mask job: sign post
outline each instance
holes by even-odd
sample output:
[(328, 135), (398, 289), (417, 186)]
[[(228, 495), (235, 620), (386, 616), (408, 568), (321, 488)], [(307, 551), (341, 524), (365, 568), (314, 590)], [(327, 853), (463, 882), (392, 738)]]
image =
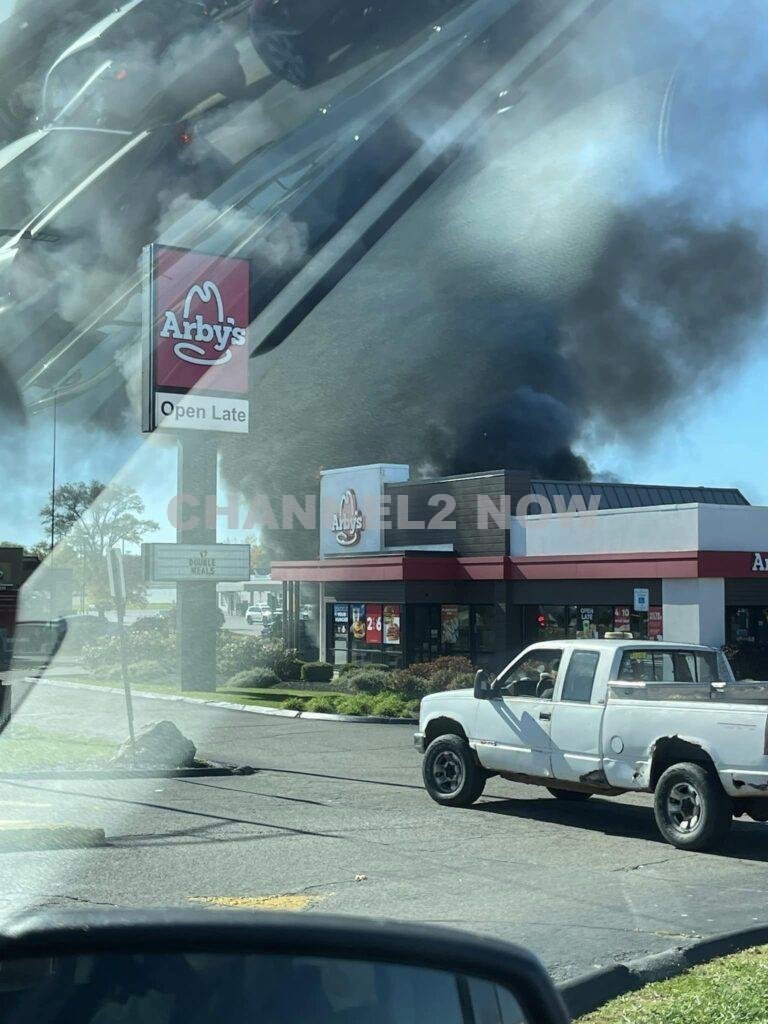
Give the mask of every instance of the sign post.
[[(145, 249), (144, 336), (142, 430), (170, 432), (178, 441), (177, 495), (191, 500), (199, 510), (207, 509), (217, 490), (217, 437), (219, 433), (249, 433), (249, 362), (248, 333), (250, 302), (250, 260), (154, 244)], [(179, 678), (181, 690), (216, 690), (217, 599), (215, 581), (204, 577), (177, 581), (177, 630)], [(216, 522), (201, 514), (176, 523), (178, 544), (216, 545)]]
[(134, 722), (131, 691), (128, 670), (125, 627), (126, 591), (123, 556), (116, 548), (110, 548), (107, 553), (107, 564), (110, 593), (115, 602), (120, 642), (121, 675), (124, 691), (129, 732), (132, 754), (133, 766), (136, 767), (136, 752)]

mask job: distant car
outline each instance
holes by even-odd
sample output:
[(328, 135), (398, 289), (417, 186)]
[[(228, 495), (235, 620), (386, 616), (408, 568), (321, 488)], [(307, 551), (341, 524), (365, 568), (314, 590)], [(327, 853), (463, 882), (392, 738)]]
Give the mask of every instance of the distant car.
[(229, 172), (225, 161), (197, 135), (193, 125), (174, 123), (141, 132), (55, 127), (37, 130), (0, 149), (0, 358), (17, 378), (43, 359), (72, 325), (90, 314), (135, 267), (143, 245), (155, 238), (157, 223), (174, 196), (205, 196)]
[(261, 622), (262, 618), (262, 611), (260, 605), (253, 605), (246, 608), (245, 618), (248, 625), (252, 625), (257, 622)]
[(128, 0), (88, 29), (57, 56), (44, 78), (40, 119), (45, 124), (65, 124), (135, 130), (179, 118), (201, 102), (219, 93), (230, 99), (243, 94), (246, 82), (233, 35), (212, 16), (212, 8), (199, 0)]

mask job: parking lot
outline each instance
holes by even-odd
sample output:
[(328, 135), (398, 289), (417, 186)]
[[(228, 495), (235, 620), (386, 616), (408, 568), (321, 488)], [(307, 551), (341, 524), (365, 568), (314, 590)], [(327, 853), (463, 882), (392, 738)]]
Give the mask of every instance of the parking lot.
[[(88, 824), (104, 828), (108, 844), (98, 848), (1, 854), (4, 872), (3, 911), (25, 906), (184, 905), (200, 899), (212, 907), (288, 895), (290, 905), (303, 910), (377, 915), (445, 924), (500, 936), (533, 947), (561, 980), (609, 963), (659, 951), (758, 920), (767, 896), (768, 835), (765, 826), (739, 821), (723, 854), (682, 853), (662, 843), (656, 832), (648, 796), (596, 799), (580, 805), (564, 805), (540, 790), (493, 780), (479, 804), (468, 810), (438, 808), (421, 788), (419, 758), (410, 745), (412, 728), (298, 720), (136, 698), (138, 725), (168, 717), (197, 742), (201, 754), (257, 767), (255, 775), (193, 779), (4, 779), (0, 784), (0, 818)], [(124, 738), (122, 696), (44, 684), (37, 687), (14, 723), (114, 740)]]

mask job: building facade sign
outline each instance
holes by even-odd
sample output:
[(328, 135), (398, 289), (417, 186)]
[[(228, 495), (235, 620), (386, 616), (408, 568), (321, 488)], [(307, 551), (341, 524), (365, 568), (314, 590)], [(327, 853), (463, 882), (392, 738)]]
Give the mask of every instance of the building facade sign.
[(384, 532), (391, 518), (384, 484), (405, 482), (409, 475), (409, 466), (397, 464), (375, 464), (367, 466), (325, 471), (321, 474), (320, 491), (320, 554), (322, 558), (343, 555), (368, 554), (384, 550)]

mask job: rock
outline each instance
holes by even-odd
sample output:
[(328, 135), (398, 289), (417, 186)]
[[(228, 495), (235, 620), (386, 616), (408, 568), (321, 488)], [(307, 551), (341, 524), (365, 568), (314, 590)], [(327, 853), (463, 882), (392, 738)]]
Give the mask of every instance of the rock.
[[(182, 734), (174, 723), (166, 720), (150, 724), (136, 734), (136, 766), (144, 768), (149, 767), (178, 768), (192, 766), (195, 760), (196, 748), (193, 742)], [(129, 738), (120, 746), (109, 763), (126, 767), (133, 767), (132, 745)]]

